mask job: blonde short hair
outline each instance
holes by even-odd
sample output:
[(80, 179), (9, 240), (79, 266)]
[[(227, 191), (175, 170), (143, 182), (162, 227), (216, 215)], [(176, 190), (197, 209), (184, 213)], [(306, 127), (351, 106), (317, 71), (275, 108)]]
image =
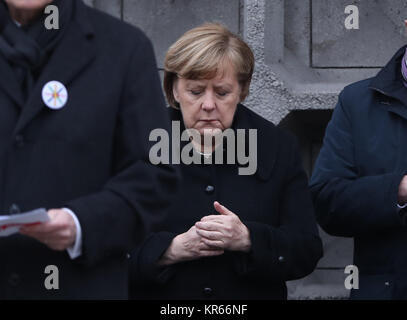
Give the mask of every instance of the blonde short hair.
[(221, 24), (215, 23), (208, 23), (188, 31), (173, 44), (166, 53), (164, 67), (164, 90), (169, 104), (173, 107), (178, 108), (178, 104), (175, 99), (173, 93), (173, 86), (178, 76), (183, 78), (196, 80), (201, 79), (211, 79), (221, 72), (225, 62), (231, 63), (234, 68), (241, 87), (241, 95), (240, 100), (242, 101), (247, 97), (254, 68), (254, 56), (252, 50), (241, 38), (234, 34)]

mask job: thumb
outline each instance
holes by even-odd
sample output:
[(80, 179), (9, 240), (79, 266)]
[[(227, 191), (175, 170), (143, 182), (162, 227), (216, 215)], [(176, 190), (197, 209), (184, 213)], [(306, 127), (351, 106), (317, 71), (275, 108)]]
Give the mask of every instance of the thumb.
[(214, 203), (214, 207), (217, 212), (223, 215), (228, 215), (233, 214), (232, 212), (218, 202), (216, 200)]

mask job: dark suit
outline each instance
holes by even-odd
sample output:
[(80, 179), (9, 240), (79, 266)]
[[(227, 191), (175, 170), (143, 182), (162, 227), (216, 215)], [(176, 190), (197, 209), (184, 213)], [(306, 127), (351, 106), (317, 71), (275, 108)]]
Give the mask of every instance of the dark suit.
[[(20, 235), (0, 239), (0, 299), (39, 298), (127, 298), (127, 252), (143, 235), (144, 231), (161, 219), (176, 181), (173, 168), (165, 166), (154, 166), (149, 163), (148, 155), (149, 149), (148, 138), (151, 128), (167, 128), (168, 121), (151, 43), (141, 31), (84, 5), (81, 1), (74, 0), (76, 4), (74, 19), (48, 61), (25, 104), (11, 68), (0, 53), (0, 212), (7, 214), (17, 208), (24, 211), (40, 207), (51, 208), (69, 207), (77, 216), (83, 232), (83, 254), (78, 260), (71, 260), (66, 251), (59, 252), (51, 250), (36, 240)], [(41, 97), (43, 85), (52, 80), (57, 80), (65, 85), (70, 96), (65, 108), (53, 110), (46, 107)], [(59, 290), (46, 291), (44, 268), (52, 264), (59, 268)]]
[(318, 221), (327, 232), (333, 235), (354, 238), (354, 263), (359, 269), (359, 289), (352, 291), (351, 299), (407, 299), (407, 231), (406, 227), (407, 209), (400, 210), (397, 206), (399, 186), (403, 176), (407, 174), (407, 90), (403, 83), (401, 71), (401, 63), (406, 47), (402, 47), (384, 68), (374, 77), (347, 86), (341, 93), (332, 118), (327, 128), (323, 146), (319, 155), (310, 184), (315, 203)]
[[(303, 170), (295, 139), (242, 105), (238, 105), (232, 128), (237, 129), (258, 129), (258, 168), (256, 174), (247, 176), (238, 175), (238, 165), (181, 164), (182, 180), (180, 191), (168, 218), (163, 224), (162, 231), (151, 234), (132, 256), (131, 263), (131, 297), (135, 299), (285, 299), (287, 295), (285, 281), (301, 278), (312, 272), (322, 254), (322, 246), (317, 229), (311, 200), (307, 185), (307, 178)], [(252, 245), (250, 253), (234, 252), (226, 251), (223, 256), (198, 259), (194, 261), (175, 264), (164, 268), (157, 268), (157, 262), (176, 235), (185, 232), (204, 216), (216, 214), (212, 204), (216, 200), (236, 214), (249, 229)], [(181, 112), (171, 109), (172, 120), (181, 120)]]

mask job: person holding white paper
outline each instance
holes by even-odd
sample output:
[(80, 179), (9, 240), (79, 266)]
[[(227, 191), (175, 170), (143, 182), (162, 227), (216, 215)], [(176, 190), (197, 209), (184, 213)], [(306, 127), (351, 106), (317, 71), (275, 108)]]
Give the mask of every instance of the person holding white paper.
[[(152, 44), (142, 31), (85, 5), (81, 0), (1, 0), (0, 5), (0, 215), (11, 215), (45, 207), (50, 220), (44, 223), (21, 227), (19, 233), (0, 238), (0, 301), (6, 299), (126, 299), (128, 294), (127, 263), (129, 250), (142, 239), (146, 231), (162, 219), (177, 182), (175, 170), (169, 165), (152, 165), (149, 160), (149, 133), (156, 128), (169, 129), (169, 118), (166, 112)], [(54, 264), (59, 270), (59, 289), (54, 291), (45, 285), (46, 267)], [(43, 12), (49, 4), (58, 8), (58, 28), (46, 28), (48, 14)]]

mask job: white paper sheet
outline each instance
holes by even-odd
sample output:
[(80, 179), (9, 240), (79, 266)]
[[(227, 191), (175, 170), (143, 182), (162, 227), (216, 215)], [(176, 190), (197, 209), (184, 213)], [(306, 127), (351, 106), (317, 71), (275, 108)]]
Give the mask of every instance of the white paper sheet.
[(0, 237), (5, 237), (13, 234), (18, 232), (20, 228), (24, 225), (31, 225), (45, 222), (49, 221), (49, 217), (45, 208), (41, 208), (35, 210), (24, 213), (11, 215), (0, 216)]

